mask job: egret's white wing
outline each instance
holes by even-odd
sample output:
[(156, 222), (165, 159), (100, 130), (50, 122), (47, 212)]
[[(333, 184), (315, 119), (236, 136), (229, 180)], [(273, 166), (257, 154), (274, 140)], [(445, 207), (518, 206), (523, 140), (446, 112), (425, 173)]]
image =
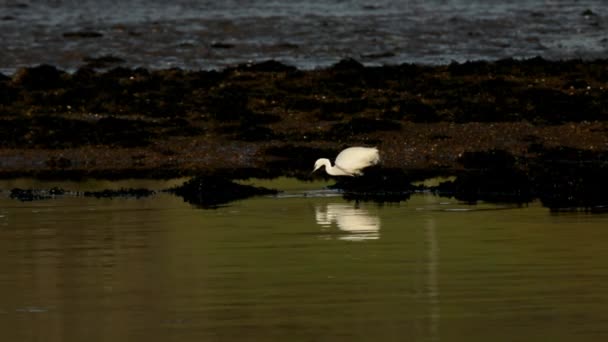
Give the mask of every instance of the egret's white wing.
[(363, 168), (377, 164), (380, 160), (379, 153), (377, 148), (358, 147), (351, 147), (340, 152), (336, 158), (335, 163), (336, 166), (345, 171), (351, 173), (357, 173)]

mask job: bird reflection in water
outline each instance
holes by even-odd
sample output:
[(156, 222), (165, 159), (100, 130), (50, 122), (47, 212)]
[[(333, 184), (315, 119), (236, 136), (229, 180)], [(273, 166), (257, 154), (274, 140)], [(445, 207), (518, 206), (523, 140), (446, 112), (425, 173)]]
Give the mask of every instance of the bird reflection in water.
[(367, 209), (361, 208), (354, 204), (334, 203), (327, 203), (329, 204), (315, 206), (315, 215), (316, 221), (322, 228), (324, 232), (328, 232), (335, 223), (340, 232), (337, 238), (341, 240), (358, 241), (379, 239), (380, 235), (380, 217), (370, 213)]

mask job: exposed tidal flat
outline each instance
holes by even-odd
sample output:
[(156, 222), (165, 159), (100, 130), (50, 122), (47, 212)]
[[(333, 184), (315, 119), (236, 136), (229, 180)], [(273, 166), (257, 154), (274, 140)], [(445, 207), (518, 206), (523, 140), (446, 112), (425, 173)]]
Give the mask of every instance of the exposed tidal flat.
[(416, 191), (413, 182), (436, 176), (456, 176), (451, 180), (428, 189), (469, 201), (481, 199), (524, 202), (539, 198), (550, 207), (604, 208), (608, 184), (605, 179), (608, 144), (608, 60), (574, 60), (556, 61), (535, 58), (519, 60), (477, 61), (434, 66), (413, 64), (373, 67), (348, 58), (326, 68), (303, 70), (274, 61), (240, 65), (217, 71), (188, 71), (180, 69), (106, 68), (83, 67), (70, 73), (49, 65), (19, 69), (12, 75), (0, 75), (0, 177), (9, 178), (20, 176), (61, 179), (88, 178), (120, 179), (129, 178), (220, 177), (227, 180), (287, 176), (308, 180), (315, 158), (333, 158), (344, 147), (356, 145), (379, 147), (383, 165), (374, 187), (385, 193)]

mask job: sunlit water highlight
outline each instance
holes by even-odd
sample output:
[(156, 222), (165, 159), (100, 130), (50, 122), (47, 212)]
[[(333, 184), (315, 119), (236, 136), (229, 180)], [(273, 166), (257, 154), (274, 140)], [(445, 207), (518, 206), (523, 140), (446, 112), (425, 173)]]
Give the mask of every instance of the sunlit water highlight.
[(212, 210), (197, 209), (164, 192), (144, 199), (99, 199), (70, 196), (45, 201), (21, 202), (8, 198), (6, 191), (0, 193), (0, 315), (0, 329), (3, 341), (218, 340), (347, 341), (357, 340), (470, 341), (573, 341), (602, 341), (608, 339), (608, 216), (574, 213), (557, 215), (535, 203), (522, 207), (482, 203), (472, 206), (427, 194), (416, 194), (406, 203), (382, 205), (344, 201), (337, 193), (319, 192), (319, 183), (277, 183), (288, 190), (280, 196), (248, 199)]

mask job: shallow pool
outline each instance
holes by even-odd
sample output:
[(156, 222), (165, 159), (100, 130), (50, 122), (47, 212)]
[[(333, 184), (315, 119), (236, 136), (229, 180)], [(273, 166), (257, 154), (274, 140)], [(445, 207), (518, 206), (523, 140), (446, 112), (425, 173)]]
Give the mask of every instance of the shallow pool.
[[(481, 203), (473, 206), (423, 193), (414, 195), (406, 202), (382, 205), (344, 201), (336, 192), (322, 190), (323, 184), (283, 180), (270, 184), (286, 191), (277, 196), (254, 198), (211, 210), (198, 209), (165, 192), (144, 198), (96, 199), (67, 194), (50, 200), (22, 202), (9, 198), (6, 189), (33, 181), (2, 181), (0, 198), (0, 332), (4, 341), (333, 341), (541, 341), (606, 341), (608, 332), (608, 214), (553, 213), (535, 203), (523, 206)], [(65, 189), (135, 185), (131, 183), (62, 183)]]

